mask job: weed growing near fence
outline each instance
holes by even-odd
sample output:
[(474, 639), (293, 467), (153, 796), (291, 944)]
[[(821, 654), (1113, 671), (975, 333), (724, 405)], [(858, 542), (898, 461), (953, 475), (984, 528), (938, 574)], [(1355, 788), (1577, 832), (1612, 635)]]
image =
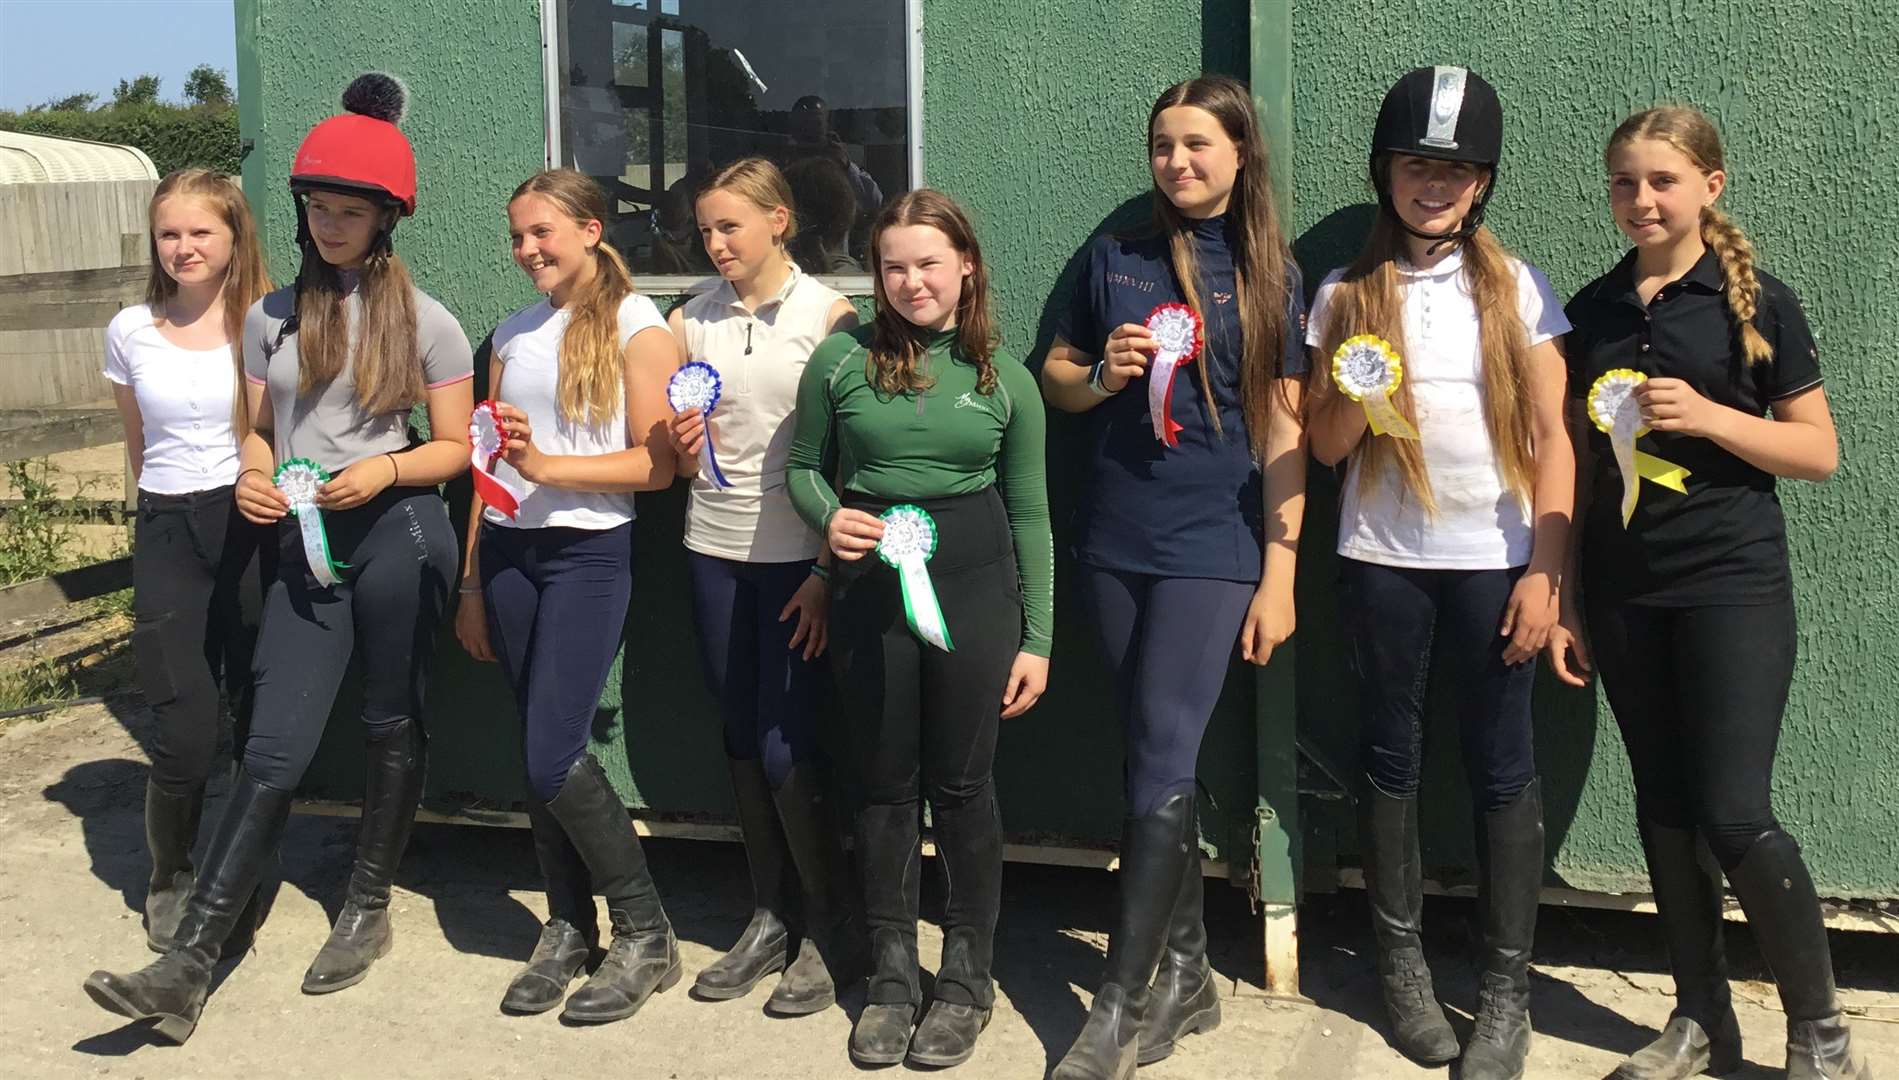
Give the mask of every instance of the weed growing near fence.
[(71, 496), (58, 495), (57, 477), (62, 472), (46, 458), (5, 462), (4, 470), (18, 504), (8, 508), (4, 518), (0, 518), (0, 585), (9, 585), (69, 569), (80, 561), (73, 553), (78, 533), (72, 523), (81, 510), (81, 502), (90, 490), (91, 481), (82, 481)]

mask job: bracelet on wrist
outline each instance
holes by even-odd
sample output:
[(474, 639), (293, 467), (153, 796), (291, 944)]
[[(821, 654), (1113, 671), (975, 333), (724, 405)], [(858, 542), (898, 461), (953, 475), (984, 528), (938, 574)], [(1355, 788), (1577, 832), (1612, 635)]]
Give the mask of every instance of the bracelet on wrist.
[(810, 575), (817, 578), (821, 581), (828, 582), (831, 578), (831, 572), (827, 567), (814, 563), (810, 569)]
[(1096, 395), (1104, 398), (1113, 396), (1117, 392), (1106, 387), (1102, 380), (1105, 372), (1106, 360), (1095, 361), (1091, 368), (1087, 386)]

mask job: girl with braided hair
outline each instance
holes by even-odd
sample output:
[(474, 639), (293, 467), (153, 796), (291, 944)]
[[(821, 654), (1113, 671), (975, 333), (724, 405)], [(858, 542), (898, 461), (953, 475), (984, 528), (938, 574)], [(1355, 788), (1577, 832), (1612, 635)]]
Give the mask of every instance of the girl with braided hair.
[[(1837, 441), (1808, 324), (1789, 287), (1756, 268), (1751, 243), (1716, 206), (1728, 176), (1714, 123), (1695, 108), (1668, 106), (1636, 113), (1616, 128), (1605, 150), (1612, 214), (1634, 247), (1616, 267), (1580, 291), (1568, 305), (1572, 394), (1582, 398), (1578, 532), (1562, 587), (1563, 616), (1551, 642), (1560, 678), (1580, 687), (1592, 652), (1628, 750), (1635, 783), (1638, 823), (1677, 990), (1678, 1007), (1658, 1039), (1617, 1067), (1612, 1080), (1669, 1080), (1736, 1069), (1743, 1058), (1722, 951), (1721, 875), (1739, 898), (1778, 986), (1788, 1020), (1787, 1075), (1794, 1080), (1870, 1080), (1871, 1072), (1854, 1050), (1835, 990), (1821, 908), (1798, 846), (1774, 817), (1770, 791), (1773, 760), (1796, 657), (1796, 628), (1783, 514), (1774, 490), (1777, 476), (1823, 481), (1837, 465)], [(1640, 483), (1631, 509), (1609, 435), (1597, 429), (1607, 395), (1591, 388), (1622, 378), (1639, 413), (1611, 429), (1676, 469), (1675, 487)]]

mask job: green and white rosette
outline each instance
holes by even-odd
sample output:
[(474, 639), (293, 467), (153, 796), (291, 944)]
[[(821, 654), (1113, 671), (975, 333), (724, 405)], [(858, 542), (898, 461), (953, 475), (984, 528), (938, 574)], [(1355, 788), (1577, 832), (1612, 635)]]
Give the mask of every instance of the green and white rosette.
[(880, 515), (885, 530), (877, 548), (878, 557), (898, 571), (907, 625), (921, 640), (947, 652), (954, 652), (954, 646), (926, 566), (936, 549), (938, 540), (936, 525), (926, 510), (913, 504), (897, 504)]
[(318, 489), (331, 478), (325, 469), (308, 459), (295, 458), (283, 462), (276, 471), (273, 481), (290, 502), (290, 513), (296, 517), (307, 562), (314, 577), (325, 587), (333, 586), (341, 580), (340, 573), (347, 565), (334, 562), (323, 521), (322, 513), (315, 500)]

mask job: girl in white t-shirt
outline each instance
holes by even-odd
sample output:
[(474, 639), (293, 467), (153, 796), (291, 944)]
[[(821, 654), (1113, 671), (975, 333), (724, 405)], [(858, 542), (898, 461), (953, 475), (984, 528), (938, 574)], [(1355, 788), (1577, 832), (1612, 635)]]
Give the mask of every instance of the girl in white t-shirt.
[[(681, 474), (692, 478), (685, 537), (702, 662), (709, 689), (720, 702), (727, 756), (754, 889), (753, 919), (728, 953), (699, 973), (693, 992), (713, 1000), (742, 997), (769, 973), (784, 971), (766, 1006), (782, 1016), (821, 1011), (835, 1000), (836, 976), (824, 955), (834, 941), (848, 945), (856, 937), (832, 933), (844, 917), (842, 851), (816, 764), (818, 712), (829, 606), (827, 554), (789, 502), (785, 475), (797, 388), (812, 352), (828, 335), (858, 322), (849, 301), (800, 270), (786, 252), (797, 227), (789, 185), (775, 165), (750, 157), (727, 165), (706, 181), (694, 202), (700, 236), (722, 280), (672, 312), (669, 320), (688, 361), (708, 363), (720, 373), (723, 394), (709, 417), (692, 408), (678, 413), (670, 428)], [(701, 470), (699, 456), (709, 436), (724, 486)], [(801, 946), (789, 956), (793, 910), (803, 913)], [(788, 892), (788, 882), (802, 884), (801, 899)]]
[[(1421, 950), (1417, 798), (1428, 678), (1436, 666), (1456, 703), (1463, 760), (1476, 816), (1486, 959), (1475, 1031), (1461, 1054), (1465, 1080), (1508, 1080), (1522, 1075), (1530, 1035), (1527, 971), (1545, 855), (1530, 709), (1535, 660), (1559, 614), (1555, 601), (1568, 538), (1574, 462), (1563, 421), (1565, 372), (1559, 336), (1570, 328), (1542, 273), (1505, 253), (1481, 220), (1501, 154), (1502, 112), (1496, 94), (1479, 76), (1458, 67), (1413, 70), (1385, 96), (1372, 142), (1371, 173), (1381, 208), (1358, 259), (1325, 279), (1312, 306), (1307, 342), (1316, 348), (1308, 433), (1314, 456), (1328, 466), (1350, 459), (1339, 518), (1343, 619), (1359, 688), (1365, 791), (1361, 838), (1385, 999), (1398, 1048), (1421, 1063), (1441, 1064), (1459, 1056), (1459, 1043), (1436, 1000)], [(1358, 334), (1383, 338), (1402, 361), (1398, 384), (1332, 370), (1335, 354)], [(1347, 386), (1374, 405), (1378, 384), (1404, 422), (1380, 425), (1390, 431), (1414, 428), (1415, 439), (1369, 432), (1370, 408), (1349, 397)]]
[(135, 623), (132, 638), (139, 682), (157, 723), (146, 793), (146, 839), (153, 863), (145, 905), (147, 941), (156, 952), (167, 951), (194, 882), (193, 847), (218, 738), (221, 683), (233, 706), (239, 757), (250, 718), (251, 659), (262, 582), (245, 574), (254, 564), (275, 563), (270, 531), (238, 516), (233, 498), (239, 443), (249, 426), (242, 386), (241, 333), (246, 310), (271, 288), (249, 205), (231, 177), (201, 168), (170, 173), (158, 186), (150, 203), (151, 265), (145, 303), (123, 309), (106, 328), (105, 372), (123, 420), (130, 463), (138, 485), (133, 554)]
[[(539, 172), (515, 189), (507, 210), (514, 260), (547, 298), (508, 316), (493, 334), (489, 382), (506, 458), (493, 473), (521, 495), (514, 518), (473, 500), (456, 621), (456, 634), (474, 658), (501, 662), (522, 720), (530, 821), (547, 888), (549, 915), (534, 953), (506, 990), (500, 1007), (514, 1013), (541, 1013), (565, 1002), (564, 1019), (593, 1023), (629, 1018), (652, 993), (674, 986), (681, 972), (676, 941), (622, 802), (588, 748), (592, 721), (619, 646), (631, 590), (633, 492), (667, 488), (675, 473), (667, 433), (666, 381), (676, 366), (676, 344), (651, 300), (637, 293), (622, 257), (601, 238), (608, 202), (596, 182), (569, 168)], [(606, 898), (613, 939), (606, 959), (582, 988), (566, 996), (597, 938), (595, 892)]]

